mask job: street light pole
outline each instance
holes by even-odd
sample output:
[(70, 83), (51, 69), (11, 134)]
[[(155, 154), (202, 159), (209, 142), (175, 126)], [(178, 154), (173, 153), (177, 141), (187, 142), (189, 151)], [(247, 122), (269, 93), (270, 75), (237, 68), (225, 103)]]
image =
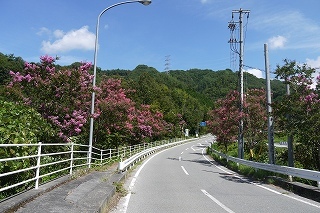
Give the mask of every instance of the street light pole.
[(100, 17), (108, 10), (114, 7), (124, 4), (132, 3), (136, 3), (137, 2), (147, 6), (147, 5), (151, 4), (151, 0), (134, 0), (130, 1), (126, 1), (117, 3), (110, 6), (106, 8), (98, 15), (96, 29), (95, 47), (94, 58), (94, 65), (93, 78), (93, 82), (92, 84), (93, 88), (91, 104), (90, 126), (89, 143), (88, 165), (89, 169), (91, 166), (92, 153), (93, 135), (93, 129), (94, 117), (93, 119), (94, 114), (95, 96), (95, 91), (94, 91), (96, 84), (96, 73), (97, 63), (98, 43), (98, 35), (99, 31)]

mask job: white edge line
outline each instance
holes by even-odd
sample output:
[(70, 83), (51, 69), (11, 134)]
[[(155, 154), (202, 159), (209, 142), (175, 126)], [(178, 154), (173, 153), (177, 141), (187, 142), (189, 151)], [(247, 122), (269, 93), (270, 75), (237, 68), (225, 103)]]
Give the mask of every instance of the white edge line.
[[(313, 206), (317, 208), (320, 208), (320, 206), (314, 204), (292, 196), (284, 194), (269, 188), (255, 183), (253, 182), (248, 181), (238, 176), (234, 176), (242, 180), (243, 181), (250, 183), (256, 186), (264, 189), (279, 195), (283, 195), (284, 196), (306, 204)], [(211, 164), (214, 165), (211, 161), (211, 160), (207, 158), (204, 154), (205, 147), (202, 152), (203, 157)], [(215, 165), (217, 168), (225, 172), (226, 173), (232, 174), (231, 173), (223, 169), (218, 166)]]
[(299, 201), (306, 204), (313, 206), (320, 209), (320, 206), (309, 202), (305, 201), (301, 199), (290, 196), (291, 195), (282, 194), (283, 196), (288, 197), (297, 201)]
[(146, 160), (140, 167), (135, 174), (129, 186), (128, 193), (124, 198), (125, 200), (123, 205), (121, 209), (119, 209), (119, 212), (123, 212), (126, 213), (129, 203), (132, 192), (133, 187), (138, 176), (145, 165), (154, 157), (163, 152), (176, 147), (187, 144), (188, 143), (184, 143), (167, 149), (165, 149), (161, 151), (156, 153)]
[(133, 177), (131, 182), (130, 183), (128, 193), (125, 197), (125, 199), (123, 207), (120, 211), (120, 212), (124, 212), (125, 213), (127, 210), (130, 199), (132, 192), (132, 190), (135, 184), (137, 178), (143, 168), (152, 158), (165, 151), (167, 150), (163, 150), (161, 151), (157, 153), (156, 153), (150, 157), (150, 158), (145, 161), (137, 171)]
[(186, 175), (190, 175), (189, 174), (183, 166), (181, 166), (182, 170), (184, 171)]
[(229, 213), (236, 213), (234, 212), (222, 203), (207, 192), (203, 189), (201, 191), (208, 197), (212, 200), (222, 208)]

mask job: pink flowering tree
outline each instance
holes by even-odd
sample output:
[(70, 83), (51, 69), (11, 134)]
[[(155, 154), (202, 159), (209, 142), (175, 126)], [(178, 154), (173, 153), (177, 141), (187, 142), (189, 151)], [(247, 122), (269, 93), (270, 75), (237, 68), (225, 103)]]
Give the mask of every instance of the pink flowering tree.
[(258, 160), (259, 156), (261, 156), (262, 152), (266, 150), (265, 142), (267, 137), (267, 119), (266, 98), (266, 94), (265, 90), (261, 89), (249, 89), (246, 93), (244, 100), (244, 135), (246, 143), (245, 148), (249, 151), (250, 155), (250, 159), (256, 158)]
[(99, 90), (97, 90), (97, 94), (96, 98), (97, 102), (96, 107), (96, 115), (94, 127), (95, 127), (94, 132), (95, 137), (94, 142), (99, 146), (103, 148), (117, 147), (121, 144), (125, 143), (129, 139), (128, 136), (132, 134), (133, 126), (130, 121), (135, 115), (135, 103), (131, 99), (127, 97), (127, 91), (121, 87), (121, 80), (115, 79), (109, 78), (111, 79), (103, 79), (100, 84)]
[(320, 137), (319, 133), (320, 127), (320, 97), (319, 99), (320, 80), (319, 76), (314, 79), (315, 69), (310, 68), (306, 64), (300, 65), (294, 61), (284, 60), (285, 64), (282, 66), (278, 66), (276, 71), (277, 77), (281, 79), (290, 86), (290, 95), (288, 95), (282, 100), (274, 104), (275, 114), (279, 123), (279, 127), (282, 127), (282, 130), (289, 134), (293, 135), (295, 140), (294, 147), (294, 152), (295, 160), (300, 162), (303, 166), (303, 168), (320, 170)]
[(164, 121), (162, 112), (156, 111), (151, 110), (150, 106), (148, 105), (141, 105), (136, 111), (136, 115), (132, 122), (133, 123), (135, 128), (134, 129), (132, 133), (133, 137), (136, 142), (142, 141), (140, 142), (147, 142), (151, 140), (152, 139), (156, 139), (165, 134), (166, 134), (168, 128), (168, 124)]
[(217, 137), (218, 143), (224, 146), (226, 154), (230, 144), (235, 142), (237, 138), (239, 121), (240, 117), (244, 115), (239, 114), (238, 102), (239, 98), (239, 93), (236, 91), (231, 91), (225, 99), (220, 99), (216, 101), (215, 109), (208, 113), (209, 119), (207, 122), (208, 128), (211, 133)]
[(135, 91), (124, 89), (121, 84), (121, 80), (112, 78), (108, 79), (103, 79), (100, 84), (99, 90), (97, 90), (97, 107), (96, 112), (97, 116), (95, 120), (95, 143), (99, 146), (103, 148), (117, 147), (120, 145), (128, 144), (130, 145), (155, 139), (160, 136), (166, 133), (166, 123), (163, 119), (163, 116), (161, 112), (151, 110), (149, 105), (143, 105), (139, 106), (128, 97), (128, 93), (132, 93)]
[(265, 105), (266, 101), (265, 91), (260, 89), (252, 89), (247, 91), (246, 95), (244, 97), (243, 111), (241, 114), (239, 111), (239, 92), (235, 91), (231, 91), (226, 97), (227, 98), (217, 100), (215, 104), (215, 109), (209, 112), (209, 120), (207, 121), (208, 127), (212, 134), (217, 135), (217, 141), (224, 146), (226, 153), (228, 150), (228, 146), (236, 141), (238, 136), (239, 130), (239, 124), (241, 117), (244, 122), (244, 139), (245, 137), (247, 151), (250, 151), (251, 159), (254, 155), (254, 151), (256, 148), (261, 146), (266, 138), (266, 109)]
[(59, 129), (58, 136), (65, 141), (70, 141), (70, 137), (78, 135), (83, 131), (83, 128), (88, 119), (91, 96), (91, 88), (92, 76), (88, 72), (91, 67), (91, 63), (84, 63), (76, 69), (63, 69), (57, 70), (54, 64), (55, 60), (54, 58), (46, 55), (40, 58), (40, 63), (30, 63), (26, 62), (23, 72), (16, 72), (10, 71), (12, 79), (8, 86), (12, 94), (15, 94), (15, 98), (27, 105), (29, 105), (36, 109), (42, 116)]

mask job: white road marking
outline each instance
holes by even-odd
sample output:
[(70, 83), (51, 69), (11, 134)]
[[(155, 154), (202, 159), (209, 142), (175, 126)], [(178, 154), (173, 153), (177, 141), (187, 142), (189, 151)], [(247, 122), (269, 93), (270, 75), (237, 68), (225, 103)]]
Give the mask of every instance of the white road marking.
[(320, 206), (309, 202), (305, 201), (301, 199), (290, 196), (291, 195), (282, 194), (283, 196), (293, 199), (297, 201), (299, 201), (308, 205), (310, 205), (320, 209)]
[(135, 184), (135, 182), (138, 177), (138, 176), (145, 165), (154, 157), (163, 152), (177, 147), (180, 146), (184, 145), (192, 142), (188, 142), (183, 144), (182, 144), (160, 151), (159, 152), (154, 154), (148, 159), (143, 163), (137, 171), (132, 179), (128, 188), (128, 194), (124, 197), (123, 198), (123, 202), (113, 211), (112, 212), (122, 213), (126, 213), (128, 208), (129, 203), (132, 192), (132, 190)]
[[(235, 177), (241, 180), (254, 185), (256, 186), (264, 189), (279, 195), (281, 195), (292, 199), (306, 204), (309, 205), (313, 206), (320, 209), (320, 206), (306, 201), (289, 195), (285, 194), (282, 193), (269, 188), (265, 186), (260, 185), (256, 183), (248, 181), (249, 180), (244, 179), (239, 176), (235, 175), (234, 177)], [(202, 154), (205, 159), (211, 164), (214, 165), (211, 161), (211, 160), (207, 158), (204, 154), (205, 147), (202, 151)], [(233, 174), (223, 169), (219, 166), (216, 165), (214, 166), (226, 173), (231, 174)]]
[(202, 153), (203, 157), (212, 165), (213, 165), (217, 168), (224, 172), (224, 173), (231, 174), (229, 175), (233, 174), (229, 172), (230, 171), (225, 170), (220, 166), (214, 165), (211, 161), (211, 160), (207, 158), (204, 154), (205, 148), (203, 148)]
[(153, 155), (143, 163), (139, 169), (137, 171), (131, 181), (129, 186), (128, 193), (125, 197), (124, 199), (125, 199), (123, 206), (122, 205), (121, 209), (118, 209), (118, 212), (122, 212), (126, 213), (130, 199), (132, 192), (132, 190), (135, 184), (137, 178), (141, 171), (148, 162), (154, 157), (163, 152), (167, 150), (168, 149), (165, 149)]
[(181, 166), (182, 170), (184, 171), (186, 175), (190, 175), (189, 174), (183, 166)]
[(181, 152), (181, 156), (183, 153), (184, 152)]
[(179, 156), (179, 161), (181, 161), (181, 156)]
[(208, 197), (212, 200), (222, 208), (229, 213), (236, 213), (230, 209), (214, 197), (204, 190), (202, 189), (201, 191)]

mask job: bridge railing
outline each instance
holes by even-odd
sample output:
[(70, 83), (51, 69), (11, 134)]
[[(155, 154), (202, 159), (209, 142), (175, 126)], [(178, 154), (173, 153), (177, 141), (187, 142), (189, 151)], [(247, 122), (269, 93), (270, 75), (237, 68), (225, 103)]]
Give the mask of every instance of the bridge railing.
[(77, 168), (88, 168), (90, 162), (90, 166), (102, 166), (109, 163), (117, 161), (122, 162), (143, 151), (166, 144), (170, 144), (179, 141), (183, 140), (183, 138), (178, 138), (174, 139), (166, 140), (134, 145), (135, 146), (122, 146), (116, 149), (108, 149), (104, 150), (93, 147), (92, 149), (91, 162), (88, 158), (89, 145), (85, 145), (72, 143), (58, 144), (50, 143), (24, 144), (0, 144), (0, 201), (5, 198), (25, 190), (33, 188), (37, 189), (40, 185), (65, 175), (69, 175), (72, 176)]
[(213, 149), (214, 148), (209, 147), (209, 151), (221, 157), (239, 164), (245, 165), (253, 168), (260, 169), (290, 176), (297, 177), (309, 180), (317, 181), (318, 185), (319, 189), (320, 187), (320, 172), (318, 171), (303, 169), (285, 166), (276, 165), (257, 162), (246, 160), (229, 156), (225, 154)]

